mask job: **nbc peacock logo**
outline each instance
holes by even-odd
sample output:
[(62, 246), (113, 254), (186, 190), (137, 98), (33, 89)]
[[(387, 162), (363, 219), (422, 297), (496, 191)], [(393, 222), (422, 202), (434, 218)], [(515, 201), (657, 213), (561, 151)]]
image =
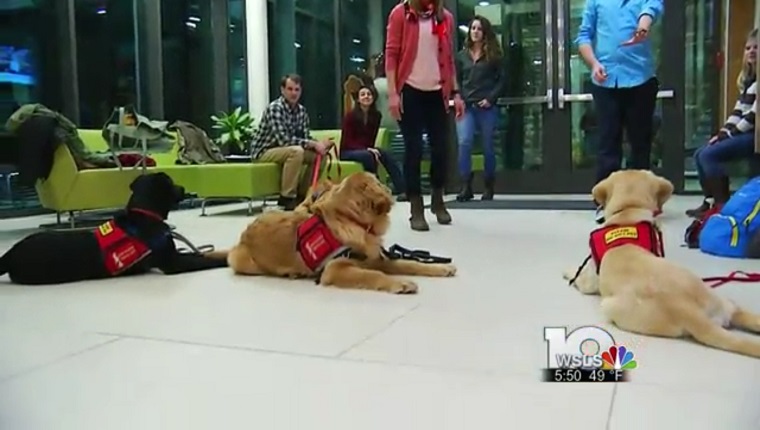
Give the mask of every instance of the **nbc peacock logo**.
[(608, 350), (602, 353), (602, 370), (632, 370), (637, 368), (637, 361), (635, 360), (634, 353), (622, 345), (617, 346), (612, 346), (608, 348)]

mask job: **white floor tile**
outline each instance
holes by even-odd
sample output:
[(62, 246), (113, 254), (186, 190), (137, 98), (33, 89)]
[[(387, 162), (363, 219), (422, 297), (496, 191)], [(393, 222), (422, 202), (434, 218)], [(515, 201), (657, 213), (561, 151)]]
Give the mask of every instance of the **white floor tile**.
[[(549, 428), (551, 422), (562, 416), (562, 428), (603, 430), (613, 385), (609, 384), (593, 386), (522, 383), (494, 377), (393, 366), (230, 350), (150, 341), (124, 340), (48, 367), (24, 378), (0, 385), (0, 412), (6, 428), (73, 430), (166, 429), (318, 429), (341, 430), (434, 429), (438, 430), (461, 429)], [(586, 405), (598, 405), (599, 412), (590, 414)]]
[(44, 366), (75, 355), (85, 353), (94, 348), (100, 347), (114, 341), (116, 337), (57, 330), (43, 330), (23, 329), (16, 326), (2, 326), (0, 330), (0, 345), (2, 349), (0, 356), (0, 382), (9, 378), (18, 376)]
[[(760, 411), (757, 407), (757, 395), (740, 395), (726, 396), (717, 394), (706, 386), (699, 390), (667, 389), (661, 387), (631, 383), (618, 384), (609, 430), (672, 429), (707, 430), (757, 430), (760, 426)], [(700, 368), (694, 367), (693, 372), (720, 370), (719, 368)]]
[[(249, 429), (550, 429), (561, 416), (563, 429), (604, 429), (614, 400), (612, 429), (629, 429), (635, 417), (648, 417), (645, 428), (698, 428), (743, 430), (760, 428), (750, 400), (758, 398), (759, 361), (711, 349), (688, 341), (642, 337), (610, 328), (599, 313), (598, 298), (581, 295), (562, 280), (561, 271), (578, 266), (586, 256), (589, 231), (595, 227), (592, 211), (529, 211), (453, 210), (454, 225), (438, 226), (430, 214), (431, 232), (410, 232), (408, 225), (408, 203), (393, 209), (393, 226), (386, 241), (451, 257), (459, 269), (457, 277), (446, 279), (419, 279), (420, 295), (406, 296), (318, 287), (311, 282), (233, 276), (225, 269), (170, 277), (157, 274), (127, 279), (30, 288), (2, 284), (0, 292), (0, 427), (4, 429)], [(547, 364), (543, 327), (589, 325), (603, 325), (635, 352), (639, 367), (613, 398), (614, 385), (558, 385), (539, 382), (539, 370)], [(665, 209), (666, 256), (704, 276), (725, 274), (738, 269), (756, 271), (757, 261), (720, 259), (681, 247), (686, 220), (682, 212), (700, 199), (676, 197)], [(232, 245), (251, 218), (225, 215), (230, 208), (214, 207), (209, 217), (198, 217), (198, 210), (172, 214), (171, 222), (196, 244)], [(737, 284), (720, 287), (715, 291), (749, 308), (760, 312), (760, 285)], [(48, 219), (39, 216), (33, 220), (0, 221), (0, 249), (7, 249), (15, 238)]]

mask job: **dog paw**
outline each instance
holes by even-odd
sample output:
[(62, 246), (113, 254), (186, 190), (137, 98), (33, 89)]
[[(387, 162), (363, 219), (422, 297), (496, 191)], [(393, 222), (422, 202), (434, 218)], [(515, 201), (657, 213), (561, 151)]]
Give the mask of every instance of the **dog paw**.
[(412, 281), (406, 280), (394, 280), (390, 286), (387, 291), (393, 294), (415, 294), (418, 292), (418, 288), (417, 284)]
[(432, 276), (443, 277), (452, 277), (456, 275), (457, 269), (453, 264), (431, 264), (430, 267)]

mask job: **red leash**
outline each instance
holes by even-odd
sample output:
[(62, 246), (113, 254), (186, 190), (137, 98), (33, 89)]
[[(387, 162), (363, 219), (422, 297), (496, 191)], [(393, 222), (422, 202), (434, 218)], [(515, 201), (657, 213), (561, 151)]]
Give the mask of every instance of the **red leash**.
[(756, 282), (760, 282), (760, 273), (749, 273), (742, 271), (735, 271), (726, 276), (707, 277), (702, 279), (704, 282), (709, 283), (710, 288), (716, 288), (727, 283), (734, 282), (742, 282), (747, 283)]
[[(331, 173), (330, 172), (335, 158), (332, 153), (334, 147), (333, 147), (324, 154), (317, 152), (316, 155), (315, 163), (311, 181), (312, 190), (316, 188), (321, 170), (322, 161), (325, 156), (328, 161), (326, 169), (326, 175), (328, 180), (332, 181)], [(339, 162), (336, 161), (336, 168), (338, 176), (338, 180), (342, 178), (342, 168)]]

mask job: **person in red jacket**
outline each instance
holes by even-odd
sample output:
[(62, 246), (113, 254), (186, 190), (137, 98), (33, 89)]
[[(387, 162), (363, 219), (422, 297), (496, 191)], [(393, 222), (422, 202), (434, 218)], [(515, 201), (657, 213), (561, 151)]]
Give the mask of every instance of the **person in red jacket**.
[(449, 121), (448, 117), (449, 101), (453, 101), (457, 120), (464, 114), (464, 106), (459, 90), (454, 63), (454, 39), (457, 29), (452, 15), (443, 5), (443, 0), (406, 0), (395, 6), (389, 14), (386, 36), (385, 59), (388, 93), (388, 107), (392, 117), (398, 121), (403, 135), (405, 148), (404, 169), (407, 195), (411, 204), (410, 226), (415, 231), (428, 231), (429, 226), (425, 218), (421, 193), (421, 163), (423, 155), (423, 133), (427, 133), (430, 150), (430, 179), (432, 191), (431, 208), (439, 224), (449, 224), (453, 221), (443, 201), (444, 189), (447, 181), (448, 159), (446, 139)]
[(368, 85), (362, 85), (358, 91), (357, 100), (354, 109), (343, 118), (340, 145), (340, 160), (353, 161), (362, 164), (365, 171), (377, 174), (378, 164), (383, 164), (390, 177), (395, 195), (399, 196), (398, 200), (403, 202), (405, 190), (404, 178), (398, 164), (393, 157), (390, 151), (382, 148), (375, 148), (375, 142), (381, 124), (382, 116), (376, 106), (377, 94), (376, 90)]

